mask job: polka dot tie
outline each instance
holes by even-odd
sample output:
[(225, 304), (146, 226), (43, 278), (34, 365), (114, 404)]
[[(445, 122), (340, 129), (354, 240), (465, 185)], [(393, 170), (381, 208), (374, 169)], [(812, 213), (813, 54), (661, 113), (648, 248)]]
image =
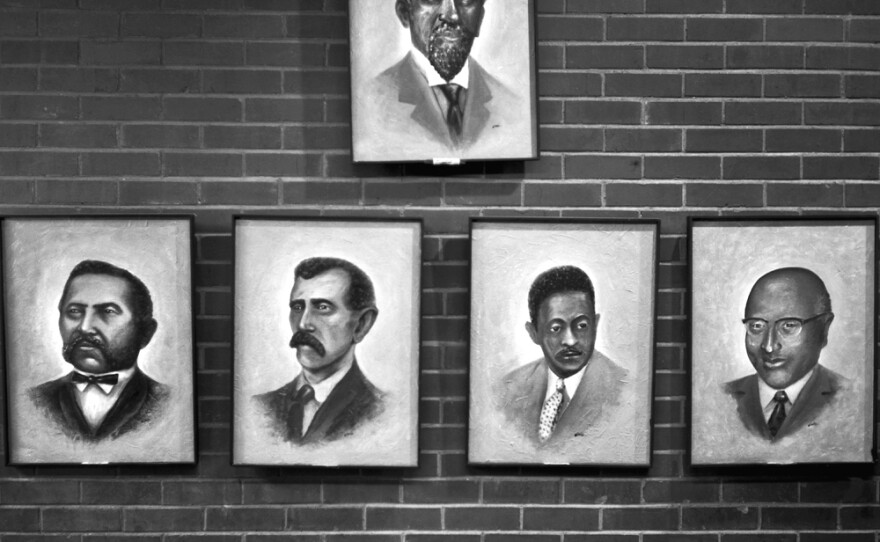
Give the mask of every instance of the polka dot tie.
[(554, 428), (555, 428), (560, 407), (563, 401), (565, 388), (563, 379), (558, 379), (556, 385), (556, 390), (545, 402), (542, 409), (540, 417), (538, 434), (540, 442), (546, 442), (550, 437)]
[(787, 394), (782, 390), (776, 392), (773, 400), (774, 400), (776, 404), (772, 413), (768, 421), (768, 426), (771, 436), (775, 437), (784, 422), (786, 418), (785, 406), (788, 399)]

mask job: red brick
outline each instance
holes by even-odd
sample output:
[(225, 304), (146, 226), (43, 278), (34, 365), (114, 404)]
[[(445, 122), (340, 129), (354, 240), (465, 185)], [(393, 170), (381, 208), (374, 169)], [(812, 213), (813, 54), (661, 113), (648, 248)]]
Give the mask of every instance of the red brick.
[(844, 46), (827, 46), (815, 45), (806, 48), (806, 67), (816, 69), (855, 70), (880, 70), (880, 48), (850, 45)]
[(118, 37), (119, 14), (110, 12), (97, 12), (45, 11), (40, 14), (39, 29), (40, 35), (44, 37), (106, 38)]
[(734, 101), (725, 103), (724, 124), (737, 125), (800, 125), (802, 120), (801, 105), (797, 103), (788, 103), (776, 101), (756, 101), (738, 102)]
[(720, 157), (696, 156), (647, 156), (645, 160), (645, 179), (719, 179), (721, 174), (721, 161)]
[(237, 14), (233, 15), (207, 15), (204, 19), (204, 37), (211, 38), (280, 38), (284, 36), (284, 18), (276, 15), (246, 15)]
[[(610, 69), (638, 69), (644, 67), (644, 52), (642, 46), (634, 45), (615, 45), (592, 44), (588, 45), (565, 45), (565, 67), (571, 69), (595, 69), (599, 68)], [(543, 68), (549, 68), (546, 63), (542, 62), (538, 64)]]
[(565, 164), (566, 178), (609, 179), (637, 179), (641, 177), (642, 161), (640, 156), (610, 155), (597, 155), (593, 156), (585, 155), (570, 155), (565, 157)]
[(804, 179), (846, 179), (875, 180), (880, 178), (880, 161), (879, 157), (843, 156), (808, 156), (803, 158)]
[(295, 68), (303, 66), (318, 67), (325, 65), (326, 60), (325, 47), (324, 43), (270, 42), (246, 43), (246, 64), (250, 66), (278, 66)]
[(309, 13), (310, 14), (291, 15), (286, 18), (287, 36), (299, 39), (317, 38), (323, 40), (346, 40), (349, 35), (349, 25), (348, 18), (342, 13), (328, 15)]
[(365, 514), (363, 508), (328, 506), (317, 508), (297, 507), (287, 508), (287, 530), (300, 531), (336, 531), (340, 530), (351, 531), (364, 530)]
[(79, 483), (72, 481), (62, 481), (54, 480), (50, 481), (36, 480), (11, 480), (0, 482), (0, 503), (7, 505), (48, 504), (74, 504), (79, 502)]
[(337, 94), (348, 95), (350, 91), (350, 84), (348, 71), (329, 71), (325, 70), (310, 70), (288, 71), (283, 72), (283, 92), (291, 94)]
[(564, 502), (569, 504), (573, 503), (594, 504), (604, 505), (609, 504), (638, 504), (641, 498), (640, 493), (641, 482), (635, 481), (591, 480), (565, 480), (564, 485)]
[[(8, 506), (0, 509), (0, 525), (14, 525), (19, 532), (35, 532), (41, 530), (41, 512), (39, 508), (17, 507)], [(29, 535), (22, 537), (22, 541), (26, 540), (31, 541), (35, 539)], [(4, 540), (11, 537), (4, 534)]]
[(646, 64), (648, 68), (669, 69), (720, 69), (724, 67), (724, 50), (722, 46), (694, 45), (647, 45)]
[(678, 18), (642, 17), (612, 17), (608, 18), (606, 25), (606, 39), (612, 41), (682, 41), (684, 37), (684, 21)]
[(842, 143), (841, 130), (823, 129), (780, 129), (766, 131), (766, 152), (840, 152)]
[(161, 61), (161, 47), (160, 43), (152, 41), (100, 42), (90, 41), (82, 41), (80, 47), (81, 62), (86, 65), (159, 65)]
[(643, 531), (648, 530), (678, 530), (678, 510), (670, 508), (650, 508), (628, 507), (626, 508), (604, 508), (602, 512), (602, 530), (609, 530), (622, 531), (633, 530)]
[[(0, 180), (0, 200), (8, 205), (34, 203), (34, 187), (32, 181), (20, 180)], [(3, 494), (0, 494), (1, 499)]]
[(845, 77), (845, 96), (848, 98), (880, 98), (880, 76), (874, 75), (854, 75)]
[(194, 93), (200, 91), (200, 76), (197, 70), (160, 68), (162, 69), (125, 69), (121, 71), (120, 80), (120, 90), (124, 92), (147, 93)]
[(722, 106), (720, 102), (684, 102), (674, 101), (664, 102), (652, 101), (647, 103), (647, 123), (658, 125), (674, 125), (678, 124), (689, 125), (712, 125), (721, 123)]
[(239, 94), (281, 94), (281, 75), (278, 71), (262, 70), (203, 70), (203, 88), (206, 93)]
[(204, 128), (204, 139), (206, 148), (245, 149), (278, 149), (281, 145), (281, 130), (277, 127), (253, 126), (209, 126)]
[(117, 70), (113, 69), (65, 68), (48, 68), (42, 68), (39, 84), (40, 91), (54, 91), (96, 93), (115, 92), (119, 87), (119, 76)]
[(880, 42), (880, 20), (873, 18), (867, 19), (854, 19), (849, 22), (849, 33), (848, 37), (851, 42), (859, 42), (876, 43)]
[(122, 35), (136, 37), (171, 38), (198, 38), (201, 30), (201, 17), (196, 15), (180, 14), (134, 13), (124, 13), (122, 21)]
[(40, 146), (47, 147), (92, 147), (96, 148), (117, 146), (117, 131), (115, 125), (83, 124), (42, 124), (40, 128)]
[(167, 181), (139, 181), (125, 180), (120, 183), (119, 190), (119, 201), (121, 205), (193, 205), (198, 203), (198, 185), (194, 183)]
[(732, 41), (761, 41), (763, 37), (763, 20), (756, 18), (707, 17), (705, 18), (687, 18), (687, 41), (711, 41), (715, 42)]
[(723, 482), (722, 487), (722, 501), (727, 502), (741, 503), (756, 502), (764, 502), (777, 503), (798, 501), (798, 488), (796, 482), (780, 482), (751, 479), (743, 482)]
[(277, 204), (277, 184), (265, 182), (206, 182), (201, 184), (201, 203), (209, 205), (272, 205)]
[(122, 132), (123, 146), (128, 147), (165, 149), (184, 148), (194, 148), (199, 147), (199, 127), (192, 126), (148, 124), (146, 125), (125, 125)]
[[(558, 503), (561, 499), (559, 483), (554, 481), (539, 481), (533, 480), (529, 481), (511, 480), (484, 480), (483, 485), (483, 502), (497, 504), (517, 503), (526, 504), (537, 504), (544, 503), (549, 504)], [(528, 526), (526, 530), (532, 530)]]
[(880, 520), (880, 506), (845, 506), (840, 508), (840, 528), (844, 530), (864, 529), (875, 530)]
[(577, 97), (590, 96), (597, 96), (601, 94), (602, 86), (601, 76), (593, 73), (582, 73), (574, 72), (556, 73), (540, 72), (538, 75), (538, 84), (541, 89), (542, 96), (573, 96)]
[(94, 531), (101, 532), (122, 530), (122, 509), (98, 508), (50, 507), (42, 510), (42, 526), (45, 531), (54, 532), (87, 532)]
[(561, 127), (546, 127), (540, 128), (539, 136), (542, 150), (560, 152), (571, 151), (575, 152), (582, 151), (601, 151), (603, 148), (603, 130), (599, 129), (590, 129), (579, 127), (559, 126)]
[(653, 128), (640, 128), (636, 129), (606, 129), (606, 150), (610, 152), (675, 152), (682, 150), (682, 135), (681, 130), (675, 129)]
[(536, 160), (532, 160), (524, 162), (523, 173), (524, 178), (529, 179), (558, 178), (562, 176), (563, 156), (549, 156), (545, 155)]
[(804, 74), (787, 74), (783, 75), (765, 75), (765, 97), (833, 97), (840, 96), (840, 76), (836, 75)]
[(800, 46), (748, 45), (733, 46), (727, 46), (727, 57), (726, 68), (731, 69), (796, 69), (804, 67), (804, 48)]
[(833, 102), (809, 102), (804, 104), (805, 116), (805, 123), (819, 125), (853, 125), (876, 126), (880, 123), (880, 103), (871, 103), (851, 102), (847, 103)]
[(590, 183), (542, 183), (527, 184), (524, 187), (524, 205), (530, 207), (599, 207), (602, 203), (602, 188), (600, 184)]
[(719, 183), (703, 183), (699, 184), (689, 184), (686, 188), (686, 205), (694, 207), (759, 207), (763, 205), (763, 186), (756, 184), (737, 184), (727, 185)]
[[(539, 43), (537, 49), (536, 63), (544, 69), (559, 69), (563, 68), (565, 64), (564, 57), (565, 48), (563, 45), (553, 44)], [(581, 50), (581, 54), (585, 53)]]
[(323, 119), (323, 100), (317, 99), (283, 98), (253, 98), (245, 100), (245, 117), (248, 122), (300, 122), (319, 121)]
[(76, 64), (78, 60), (78, 42), (61, 40), (55, 41), (43, 41), (29, 40), (25, 41), (11, 40), (4, 40), (0, 52), (0, 61), (5, 64), (37, 64), (42, 63), (65, 64)]
[(81, 0), (80, 5), (83, 9), (96, 10), (154, 10), (159, 8), (161, 0)]
[(66, 96), (26, 95), (5, 95), (0, 98), (0, 118), (7, 119), (29, 119), (54, 120), (75, 119), (78, 115), (77, 98)]
[(603, 20), (598, 17), (577, 17), (549, 15), (542, 15), (537, 17), (536, 36), (537, 41), (559, 40), (566, 41), (598, 41), (602, 39), (604, 27)]
[(756, 529), (758, 525), (758, 509), (754, 507), (742, 506), (738, 507), (718, 507), (682, 508), (682, 529), (687, 530), (737, 530)]
[(709, 13), (713, 14), (723, 12), (723, 0), (646, 0), (645, 10), (649, 13), (681, 13), (686, 14)]
[(158, 120), (161, 114), (161, 103), (159, 98), (121, 97), (85, 97), (81, 98), (82, 116), (84, 120)]
[(24, 37), (36, 35), (37, 25), (37, 13), (34, 11), (16, 11), (6, 10), (0, 20), (0, 36), (9, 36)]
[(880, 152), (880, 134), (877, 130), (871, 129), (856, 129), (852, 130), (844, 130), (844, 152)]
[(831, 532), (800, 533), (799, 542), (823, 542), (832, 539), (836, 542), (875, 542), (875, 532), (851, 533), (842, 533), (838, 531)]
[(803, 9), (803, 0), (777, 0), (773, 2), (766, 2), (762, 0), (727, 0), (726, 7), (726, 11), (731, 14), (801, 14)]
[[(565, 122), (569, 124), (640, 124), (641, 116), (641, 104), (635, 101), (601, 100), (578, 100), (565, 103)], [(546, 124), (544, 115), (541, 114), (542, 123)]]
[(285, 510), (277, 508), (267, 508), (253, 507), (245, 508), (231, 507), (217, 508), (211, 507), (206, 510), (206, 530), (211, 531), (279, 531), (285, 529)]
[(766, 40), (771, 41), (798, 41), (813, 42), (842, 41), (844, 28), (843, 20), (830, 18), (796, 17), (787, 18), (772, 18), (767, 20), (766, 27)]
[[(319, 483), (290, 483), (276, 482), (269, 484), (260, 481), (255, 483), (247, 482), (242, 483), (242, 502), (246, 505), (279, 504), (296, 504), (317, 503), (321, 501), (321, 488)], [(229, 384), (228, 380), (224, 384)]]
[(163, 61), (166, 66), (182, 65), (191, 66), (240, 66), (244, 64), (244, 44), (234, 42), (168, 41), (163, 44)]
[(38, 180), (36, 186), (37, 203), (46, 204), (75, 204), (79, 205), (94, 204), (111, 204), (117, 202), (117, 182), (113, 181), (78, 180)]
[(520, 206), (522, 196), (522, 188), (519, 183), (497, 182), (488, 182), (484, 180), (476, 182), (447, 182), (445, 189), (445, 202), (450, 205), (503, 205)]
[(37, 70), (32, 68), (0, 68), (0, 91), (34, 91), (37, 87)]
[(371, 506), (366, 508), (366, 529), (384, 531), (392, 530), (401, 531), (422, 530), (427, 531), (441, 529), (441, 510), (437, 508), (421, 508), (401, 507)]
[(0, 176), (75, 176), (78, 172), (78, 162), (76, 153), (40, 152), (0, 151)]
[(761, 97), (761, 76), (753, 74), (724, 73), (716, 74), (709, 73), (705, 74), (690, 74), (685, 74), (685, 86), (684, 95), (696, 97), (706, 96), (711, 97)]
[(329, 149), (348, 150), (351, 146), (351, 132), (348, 126), (329, 126), (320, 125), (312, 126), (285, 127), (283, 132), (284, 148), (302, 150), (320, 150)]
[(688, 152), (722, 152), (727, 153), (740, 152), (757, 152), (762, 150), (763, 144), (763, 135), (760, 130), (735, 128), (707, 128), (686, 130), (686, 148)]
[(33, 124), (16, 124), (4, 123), (0, 132), (0, 147), (13, 147), (11, 148), (35, 147), (37, 139), (37, 125)]
[(723, 179), (796, 179), (800, 177), (800, 166), (798, 157), (776, 156), (750, 156), (740, 157), (732, 156), (723, 158)]
[(523, 530), (579, 531), (599, 530), (599, 510), (586, 508), (552, 507), (526, 507), (523, 512)]
[(682, 187), (678, 184), (632, 184), (614, 183), (606, 186), (606, 204), (610, 206), (636, 206), (659, 207), (678, 207), (682, 205)]
[(482, 506), (483, 507), (450, 507), (445, 510), (445, 528), (452, 530), (519, 530), (519, 508)]
[(830, 507), (809, 507), (799, 506), (797, 507), (764, 507), (761, 511), (761, 528), (769, 530), (789, 530), (796, 529), (800, 530), (831, 529), (837, 528), (837, 511)]
[(841, 207), (843, 198), (843, 186), (833, 184), (815, 184), (795, 185), (791, 183), (775, 183), (767, 185), (767, 206), (818, 207)]
[(605, 95), (612, 96), (657, 97), (682, 97), (682, 75), (671, 74), (613, 73), (605, 74)]
[(805, 0), (805, 14), (829, 14), (852, 15), (880, 15), (880, 7), (872, 0)]
[(239, 154), (201, 153), (165, 153), (163, 157), (164, 175), (171, 176), (229, 176), (240, 177), (242, 173), (242, 158)]
[(286, 182), (282, 184), (283, 200), (284, 204), (303, 204), (358, 205), (361, 200), (361, 184), (357, 182), (328, 182), (323, 180), (312, 182)]
[(163, 7), (168, 9), (179, 10), (214, 11), (221, 11), (238, 10), (242, 8), (242, 0), (164, 0)]
[(567, 0), (565, 7), (566, 13), (640, 13), (644, 10), (642, 0)]
[(239, 99), (229, 98), (212, 98), (200, 97), (198, 98), (167, 98), (163, 99), (164, 118), (168, 120), (222, 122), (227, 121), (240, 121), (242, 114), (242, 104)]
[(275, 154), (262, 153), (258, 154), (248, 154), (245, 158), (245, 173), (249, 176), (293, 177), (315, 177), (321, 175), (322, 162), (320, 155), (312, 154)]
[(719, 502), (720, 484), (715, 481), (646, 481), (643, 491), (645, 503), (682, 503), (680, 504)]
[(400, 501), (400, 484), (396, 481), (372, 481), (365, 483), (361, 481), (353, 482), (340, 482), (332, 481), (324, 483), (322, 487), (323, 502), (328, 504), (351, 503), (394, 503)]

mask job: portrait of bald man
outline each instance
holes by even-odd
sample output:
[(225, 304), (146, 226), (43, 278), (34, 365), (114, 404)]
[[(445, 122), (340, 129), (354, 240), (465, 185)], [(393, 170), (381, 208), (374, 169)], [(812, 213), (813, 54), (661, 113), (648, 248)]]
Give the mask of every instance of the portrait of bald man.
[[(530, 2), (521, 0), (359, 0), (351, 2), (354, 161), (378, 161), (536, 157), (532, 56), (530, 52)], [(400, 36), (404, 45), (394, 58), (387, 58), (387, 52)], [(509, 62), (498, 65), (510, 52), (494, 53), (502, 47), (520, 53)], [(473, 55), (476, 44), (484, 45), (484, 53), (479, 60)], [(370, 51), (377, 41), (384, 47), (370, 56)], [(379, 73), (369, 71), (378, 65), (383, 67)]]
[(836, 219), (772, 218), (693, 218), (690, 223), (690, 291), (691, 459), (694, 465), (870, 462), (873, 447), (875, 298), (876, 289), (875, 256), (876, 218), (852, 217)]
[(820, 363), (821, 352), (828, 343), (829, 334), (834, 318), (830, 296), (822, 279), (811, 270), (800, 267), (785, 267), (768, 272), (756, 281), (748, 297), (743, 320), (746, 352), (756, 372), (725, 384), (724, 390), (736, 400), (739, 418), (749, 431), (768, 440), (777, 441), (807, 426), (814, 427), (823, 423), (822, 416), (828, 410), (834, 408), (837, 401), (852, 388), (851, 381)]

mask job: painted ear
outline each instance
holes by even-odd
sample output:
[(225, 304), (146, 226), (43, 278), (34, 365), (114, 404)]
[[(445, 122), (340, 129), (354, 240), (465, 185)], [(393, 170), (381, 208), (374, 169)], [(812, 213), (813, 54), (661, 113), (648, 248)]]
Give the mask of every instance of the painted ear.
[(540, 345), (540, 343), (536, 327), (534, 325), (530, 320), (525, 323), (525, 328), (531, 339), (534, 343)]
[(834, 318), (834, 313), (829, 313), (825, 319), (823, 330), (823, 334), (822, 339), (823, 339), (821, 347), (824, 348), (827, 344), (829, 330), (832, 322)]
[(358, 318), (357, 325), (354, 331), (353, 340), (354, 343), (358, 343), (362, 341), (372, 327), (378, 315), (378, 309), (374, 307), (369, 307), (362, 310)]
[(395, 5), (395, 9), (397, 16), (401, 23), (405, 28), (408, 28), (410, 23), (410, 18), (411, 12), (409, 2), (406, 0), (397, 0)]
[(140, 349), (142, 349), (148, 345), (155, 333), (158, 327), (156, 319), (151, 319), (143, 324), (142, 329), (140, 340)]

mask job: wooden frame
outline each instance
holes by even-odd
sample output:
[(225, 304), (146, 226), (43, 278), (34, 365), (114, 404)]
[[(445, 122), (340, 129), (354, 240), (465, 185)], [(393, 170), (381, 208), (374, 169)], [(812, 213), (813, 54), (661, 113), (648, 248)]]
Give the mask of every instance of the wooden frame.
[[(234, 220), (235, 249), (234, 400), (233, 463), (239, 465), (416, 466), (418, 458), (418, 378), (421, 222), (409, 220), (295, 219), (238, 216)], [(355, 271), (340, 268), (340, 263), (314, 259), (339, 258), (360, 269), (373, 285), (375, 303), (364, 301), (369, 296), (350, 290)], [(300, 401), (298, 394), (306, 383), (314, 386), (314, 401)], [(321, 382), (339, 381), (322, 392)], [(346, 359), (349, 351), (353, 356), (349, 371)], [(317, 340), (317, 347), (306, 340)]]
[[(471, 354), (469, 462), (489, 464), (548, 464), (646, 466), (650, 463), (650, 418), (654, 340), (657, 221), (471, 221)], [(580, 381), (566, 379), (564, 409), (550, 435), (541, 435), (540, 420), (549, 389), (548, 381), (565, 372), (580, 375)], [(574, 306), (570, 320), (565, 308), (559, 321), (551, 310), (557, 298)], [(579, 325), (590, 333), (576, 340), (563, 338), (568, 328), (573, 336)], [(587, 274), (595, 294), (590, 298), (581, 273)], [(589, 317), (591, 302), (597, 316)]]
[[(196, 458), (192, 274), (192, 216), (112, 216), (5, 217), (0, 220), (7, 393), (7, 461), (12, 465), (41, 464), (194, 463)], [(94, 377), (110, 372), (116, 374), (100, 383)]]
[(874, 418), (876, 271), (877, 218), (874, 214), (807, 218), (746, 217), (721, 219), (695, 218), (689, 222), (691, 285), (690, 307), (692, 396), (691, 419), (692, 463), (696, 465), (792, 463), (856, 463), (872, 461)]
[[(352, 155), (355, 162), (430, 162), (442, 164), (458, 164), (465, 161), (534, 159), (538, 157), (537, 126), (537, 104), (533, 0), (478, 1), (469, 6), (456, 5), (459, 25), (445, 35), (460, 31), (466, 36), (475, 34), (469, 54), (456, 51), (456, 46), (451, 44), (449, 54), (433, 52), (443, 48), (426, 45), (459, 41), (437, 38), (442, 17), (440, 3), (417, 0), (409, 13), (403, 0), (349, 0), (352, 101)], [(460, 116), (451, 113), (449, 104), (455, 94)], [(469, 59), (463, 68), (449, 58)]]

